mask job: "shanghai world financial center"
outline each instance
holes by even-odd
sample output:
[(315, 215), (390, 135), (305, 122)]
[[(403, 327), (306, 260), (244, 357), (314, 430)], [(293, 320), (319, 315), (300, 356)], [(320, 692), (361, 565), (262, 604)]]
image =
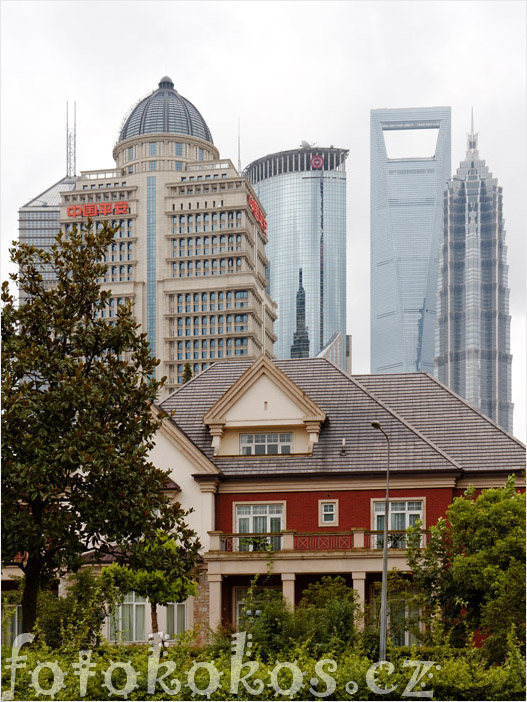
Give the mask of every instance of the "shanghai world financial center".
[[(371, 373), (382, 373), (423, 371), (434, 374), (436, 299), (439, 245), (443, 219), (443, 194), (451, 174), (451, 111), (449, 107), (377, 109), (371, 112)], [(417, 156), (406, 155), (391, 157), (387, 146), (392, 133), (405, 132), (412, 136), (418, 131), (434, 136), (431, 153)]]

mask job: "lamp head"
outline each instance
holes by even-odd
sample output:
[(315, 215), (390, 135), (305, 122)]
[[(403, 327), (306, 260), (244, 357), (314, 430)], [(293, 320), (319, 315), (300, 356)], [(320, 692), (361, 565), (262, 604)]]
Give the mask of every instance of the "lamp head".
[(371, 421), (371, 426), (376, 429), (379, 430), (381, 430), (381, 424), (377, 421), (373, 421), (372, 423)]

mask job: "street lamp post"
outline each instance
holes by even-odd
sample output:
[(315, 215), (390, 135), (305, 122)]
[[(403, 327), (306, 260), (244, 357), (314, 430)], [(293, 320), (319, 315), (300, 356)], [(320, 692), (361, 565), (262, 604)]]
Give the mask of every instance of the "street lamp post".
[(371, 422), (372, 427), (382, 432), (386, 439), (387, 443), (387, 460), (386, 483), (383, 546), (382, 580), (380, 619), (379, 659), (381, 662), (386, 660), (387, 621), (387, 573), (388, 551), (388, 530), (389, 508), (389, 481), (390, 459), (390, 441), (388, 436), (378, 421)]

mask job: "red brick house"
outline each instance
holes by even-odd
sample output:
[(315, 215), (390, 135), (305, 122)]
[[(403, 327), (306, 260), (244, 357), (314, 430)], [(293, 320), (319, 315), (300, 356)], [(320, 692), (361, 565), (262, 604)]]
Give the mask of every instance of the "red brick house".
[(266, 574), (270, 562), (265, 546), (273, 548), (272, 573), (266, 584), (280, 589), (293, 607), (307, 584), (325, 574), (343, 575), (365, 602), (369, 599), (374, 581), (380, 579), (387, 453), (387, 439), (370, 425), (377, 420), (390, 439), (389, 569), (407, 570), (404, 530), (420, 518), (425, 530), (442, 516), (450, 503), (470, 485), (480, 488), (502, 485), (511, 472), (518, 477), (517, 485), (524, 484), (525, 446), (426, 373), (349, 376), (325, 359), (274, 360), (262, 357), (255, 361), (216, 363), (169, 396), (160, 407), (170, 415), (163, 429), (171, 444), (159, 442), (152, 457), (164, 467), (173, 467), (171, 476), (181, 488), (178, 498), (184, 506), (194, 506), (193, 523), (204, 545), (204, 575), (189, 620), (215, 628), (221, 623), (236, 623), (249, 583), (256, 573)]

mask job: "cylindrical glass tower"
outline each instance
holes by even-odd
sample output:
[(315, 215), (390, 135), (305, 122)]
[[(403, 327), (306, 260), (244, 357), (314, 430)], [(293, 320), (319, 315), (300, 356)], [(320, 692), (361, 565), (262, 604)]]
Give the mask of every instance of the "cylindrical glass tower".
[(317, 356), (340, 332), (342, 346), (341, 367), (345, 369), (346, 319), (346, 181), (345, 162), (349, 151), (332, 147), (320, 148), (308, 146), (299, 149), (272, 154), (255, 161), (244, 170), (266, 212), (268, 241), (266, 252), (269, 262), (269, 294), (278, 306), (278, 319), (274, 327), (278, 337), (274, 350), (278, 358)]

